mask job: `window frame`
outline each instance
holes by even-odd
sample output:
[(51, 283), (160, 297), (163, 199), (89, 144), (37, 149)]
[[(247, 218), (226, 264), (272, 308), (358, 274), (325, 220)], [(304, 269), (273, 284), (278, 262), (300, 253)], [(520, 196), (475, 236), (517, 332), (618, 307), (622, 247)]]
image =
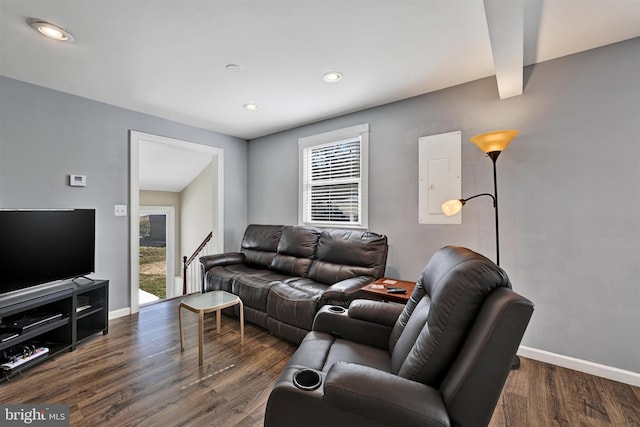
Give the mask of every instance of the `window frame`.
[[(299, 225), (322, 227), (357, 229), (368, 229), (368, 197), (369, 175), (368, 171), (369, 129), (369, 123), (362, 124), (319, 134), (298, 138), (299, 152), (299, 192), (298, 221)], [(305, 176), (307, 172), (305, 168), (305, 150), (325, 145), (337, 144), (356, 139), (360, 139), (360, 183), (359, 202), (360, 214), (357, 222), (331, 221), (312, 221), (305, 217), (305, 200), (308, 196), (308, 190), (310, 186), (306, 184)]]

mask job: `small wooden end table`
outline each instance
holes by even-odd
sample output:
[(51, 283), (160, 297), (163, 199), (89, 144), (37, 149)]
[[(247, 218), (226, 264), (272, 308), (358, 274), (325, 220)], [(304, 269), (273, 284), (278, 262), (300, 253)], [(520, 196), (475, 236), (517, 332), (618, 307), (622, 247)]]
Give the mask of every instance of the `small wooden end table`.
[(216, 320), (217, 334), (220, 334), (221, 322), (221, 310), (239, 304), (240, 306), (240, 321), (241, 345), (244, 345), (244, 324), (243, 303), (239, 297), (225, 291), (212, 291), (201, 294), (190, 296), (182, 300), (179, 306), (179, 319), (180, 335), (181, 351), (184, 351), (184, 345), (182, 321), (182, 307), (199, 315), (199, 366), (203, 366), (203, 350), (204, 328), (204, 314), (216, 311)]
[[(391, 301), (406, 304), (408, 301), (417, 283), (397, 279), (385, 278), (381, 278), (363, 287), (361, 290), (377, 299), (381, 299), (385, 301)], [(387, 293), (389, 287), (402, 288), (406, 290), (406, 293)]]

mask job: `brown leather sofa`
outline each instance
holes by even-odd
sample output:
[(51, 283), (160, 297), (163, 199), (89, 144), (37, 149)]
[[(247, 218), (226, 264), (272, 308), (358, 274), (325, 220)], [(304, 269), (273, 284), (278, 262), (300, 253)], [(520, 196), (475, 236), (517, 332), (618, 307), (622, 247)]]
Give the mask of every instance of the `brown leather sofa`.
[[(326, 304), (347, 307), (352, 300), (361, 296), (360, 289), (372, 281), (383, 276), (385, 271), (388, 247), (386, 236), (369, 232), (338, 229), (320, 229), (302, 226), (254, 225), (247, 226), (241, 245), (241, 251), (200, 257), (202, 273), (202, 291), (223, 290), (239, 296), (243, 301), (245, 319), (262, 327), (292, 342), (299, 343), (311, 329), (315, 313)], [(233, 308), (235, 315), (239, 314), (237, 306)]]
[(518, 347), (533, 311), (533, 303), (513, 291), (508, 277), (502, 269), (483, 256), (462, 247), (445, 247), (434, 254), (424, 270), (406, 306), (367, 300), (354, 300), (347, 310), (325, 306), (317, 313), (312, 330), (305, 338), (281, 374), (269, 396), (265, 416), (265, 427), (304, 427), (459, 426), (483, 426), (489, 423)]

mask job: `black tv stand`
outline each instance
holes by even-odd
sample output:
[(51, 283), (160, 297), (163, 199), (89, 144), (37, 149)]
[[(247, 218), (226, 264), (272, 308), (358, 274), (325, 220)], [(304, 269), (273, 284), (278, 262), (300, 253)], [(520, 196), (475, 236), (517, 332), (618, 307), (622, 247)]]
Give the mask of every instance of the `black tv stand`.
[[(31, 288), (0, 296), (0, 382), (7, 380), (31, 367), (43, 362), (61, 352), (74, 350), (78, 344), (101, 332), (105, 335), (108, 333), (108, 291), (109, 281), (85, 278), (75, 278), (73, 280)], [(30, 352), (34, 352), (34, 357), (28, 357)]]
[(54, 312), (44, 312), (41, 314), (36, 313), (25, 315), (22, 317), (15, 320), (9, 320), (1, 326), (2, 330), (14, 331), (21, 334), (32, 328), (63, 317), (63, 313), (52, 311)]

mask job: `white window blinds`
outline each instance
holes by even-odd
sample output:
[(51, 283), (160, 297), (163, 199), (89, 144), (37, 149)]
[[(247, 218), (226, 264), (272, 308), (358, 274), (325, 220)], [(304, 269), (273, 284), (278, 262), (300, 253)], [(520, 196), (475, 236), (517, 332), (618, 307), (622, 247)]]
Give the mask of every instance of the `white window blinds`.
[(366, 205), (364, 197), (366, 193), (366, 182), (365, 151), (365, 139), (361, 133), (357, 133), (354, 137), (329, 142), (301, 144), (301, 164), (302, 192), (301, 197), (302, 223), (312, 225), (321, 225), (352, 227), (366, 227), (366, 223), (363, 219), (363, 211)]

